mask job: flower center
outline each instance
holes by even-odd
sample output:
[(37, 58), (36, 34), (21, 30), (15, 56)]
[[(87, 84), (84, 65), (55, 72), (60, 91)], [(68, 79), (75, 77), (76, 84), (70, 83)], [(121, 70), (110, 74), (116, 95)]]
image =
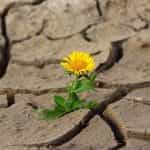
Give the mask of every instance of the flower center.
[(87, 62), (82, 60), (77, 60), (73, 62), (72, 63), (71, 65), (73, 70), (80, 71), (83, 69), (86, 69), (87, 65)]

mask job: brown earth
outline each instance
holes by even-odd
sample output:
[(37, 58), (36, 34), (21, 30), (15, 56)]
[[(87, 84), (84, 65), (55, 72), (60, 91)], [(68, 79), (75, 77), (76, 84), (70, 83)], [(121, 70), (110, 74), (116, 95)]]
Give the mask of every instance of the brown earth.
[[(0, 89), (6, 88), (19, 89), (32, 89), (36, 90), (48, 88), (58, 88), (66, 85), (70, 79), (65, 77), (62, 69), (56, 61), (73, 50), (83, 50), (92, 53), (102, 51), (94, 56), (96, 61), (97, 65), (106, 61), (112, 47), (112, 42), (118, 41), (122, 41), (121, 46), (123, 50), (123, 57), (111, 67), (98, 75), (98, 79), (112, 83), (124, 84), (145, 81), (150, 81), (150, 30), (149, 26), (150, 22), (150, 0), (46, 0), (35, 2), (38, 0), (0, 0), (0, 21), (1, 25), (0, 40), (0, 53), (7, 50), (10, 50), (11, 56), (7, 70), (4, 76), (0, 80)], [(34, 112), (32, 107), (26, 104), (30, 102), (34, 102), (41, 107), (53, 107), (52, 99), (55, 93), (48, 93), (40, 96), (35, 96), (31, 94), (15, 94), (15, 103), (9, 107), (5, 108), (0, 108), (0, 150), (46, 150), (50, 149), (69, 150), (106, 150), (113, 145), (115, 145), (115, 141), (112, 132), (103, 120), (98, 117), (94, 117), (86, 129), (69, 142), (57, 148), (36, 147), (10, 146), (17, 144), (28, 144), (45, 142), (58, 136), (66, 132), (79, 122), (88, 110), (82, 110), (74, 112), (52, 122), (48, 122), (39, 120), (34, 116)], [(124, 122), (125, 126), (139, 128), (150, 128), (150, 120), (149, 118), (150, 106), (145, 104), (133, 102), (132, 98), (140, 98), (150, 102), (150, 88), (144, 88), (131, 93), (120, 102), (113, 105), (113, 109)], [(150, 139), (144, 140), (133, 138), (129, 138), (123, 150), (150, 150)], [(95, 93), (91, 94), (91, 98), (95, 98), (100, 100), (112, 92), (112, 89), (98, 89)], [(5, 94), (0, 96), (0, 101), (1, 105), (5, 105), (7, 101)], [(0, 64), (5, 58), (1, 53), (0, 55)], [(46, 65), (43, 60), (51, 60)], [(0, 72), (5, 68), (1, 67)]]

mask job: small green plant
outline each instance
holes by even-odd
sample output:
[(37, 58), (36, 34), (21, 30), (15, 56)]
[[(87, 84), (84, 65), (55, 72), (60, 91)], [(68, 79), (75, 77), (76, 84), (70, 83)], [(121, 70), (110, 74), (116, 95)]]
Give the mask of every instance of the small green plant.
[(95, 89), (94, 86), (96, 75), (92, 72), (95, 66), (95, 63), (93, 59), (88, 53), (84, 52), (74, 51), (76, 52), (72, 52), (68, 57), (63, 58), (61, 64), (65, 69), (67, 75), (71, 75), (73, 74), (75, 78), (67, 88), (67, 94), (66, 98), (61, 96), (56, 95), (54, 96), (55, 108), (53, 109), (45, 109), (41, 111), (40, 112), (39, 114), (42, 119), (51, 120), (61, 117), (68, 113), (72, 112), (79, 109), (93, 109), (97, 106), (97, 102), (93, 100), (92, 101), (88, 101), (85, 99), (81, 99), (79, 95), (84, 92), (91, 91)]

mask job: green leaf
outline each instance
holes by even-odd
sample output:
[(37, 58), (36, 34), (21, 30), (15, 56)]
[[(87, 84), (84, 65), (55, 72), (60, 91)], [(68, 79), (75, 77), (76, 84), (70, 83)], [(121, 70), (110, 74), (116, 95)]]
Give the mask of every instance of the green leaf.
[(94, 89), (93, 81), (92, 81), (88, 79), (83, 79), (81, 80), (80, 81), (80, 86), (76, 89), (74, 91), (75, 93), (79, 93), (91, 90), (95, 90)]
[(80, 80), (78, 79), (74, 81), (73, 81), (71, 89), (72, 91), (70, 92), (74, 92), (74, 90), (76, 90), (80, 85)]
[(73, 111), (72, 107), (73, 103), (75, 100), (70, 100), (66, 101), (66, 112), (72, 112)]
[(99, 104), (95, 101), (89, 101), (89, 102), (81, 100), (77, 100), (79, 101), (73, 101), (72, 103), (71, 110), (74, 111), (80, 109), (86, 108), (87, 109), (93, 109), (97, 107), (98, 105)]
[(66, 112), (62, 110), (57, 107), (53, 110), (47, 109), (45, 109), (39, 112), (39, 116), (41, 119), (48, 120), (53, 120), (58, 118), (64, 115)]
[(84, 108), (91, 109), (95, 109), (98, 105), (97, 101), (90, 101), (85, 103), (84, 104)]
[(69, 93), (73, 93), (75, 89), (76, 90), (79, 86), (80, 82), (79, 80), (74, 80), (71, 85), (69, 85), (67, 89)]
[(79, 99), (78, 95), (74, 92), (73, 93), (69, 93), (68, 101), (69, 99), (69, 101), (72, 100), (79, 100)]
[(93, 90), (94, 88), (94, 80), (93, 82), (94, 78), (94, 75), (91, 75), (91, 79), (86, 77), (82, 78), (79, 79), (79, 78), (74, 81), (73, 81), (72, 85), (68, 88), (69, 93), (80, 93), (86, 91)]
[(89, 76), (89, 77), (91, 81), (95, 81), (96, 77), (96, 73), (94, 72), (92, 72)]
[(65, 109), (65, 101), (64, 97), (60, 96), (56, 96), (58, 95), (54, 96), (54, 100), (57, 106)]
[(68, 71), (64, 71), (65, 76), (71, 76), (72, 73)]
[(76, 110), (83, 108), (84, 104), (84, 101), (79, 100), (77, 101), (73, 101), (72, 105), (72, 109), (73, 111)]
[(61, 117), (68, 113), (73, 112), (73, 111), (85, 108), (88, 109), (93, 109), (97, 107), (98, 105), (99, 104), (95, 101), (90, 101), (88, 102), (80, 100), (67, 100), (69, 101), (65, 101), (65, 105), (66, 109), (62, 109), (62, 107), (56, 106), (53, 110), (49, 109), (45, 109), (39, 112), (39, 117), (42, 119), (50, 121)]

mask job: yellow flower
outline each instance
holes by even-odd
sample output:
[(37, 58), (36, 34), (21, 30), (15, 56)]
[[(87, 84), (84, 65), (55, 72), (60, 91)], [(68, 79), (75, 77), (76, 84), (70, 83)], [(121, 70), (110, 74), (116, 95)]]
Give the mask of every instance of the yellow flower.
[(93, 58), (89, 53), (80, 51), (73, 51), (71, 54), (66, 57), (64, 57), (61, 63), (62, 66), (68, 71), (77, 75), (86, 74), (84, 73), (92, 72), (94, 70), (95, 66), (95, 62)]

